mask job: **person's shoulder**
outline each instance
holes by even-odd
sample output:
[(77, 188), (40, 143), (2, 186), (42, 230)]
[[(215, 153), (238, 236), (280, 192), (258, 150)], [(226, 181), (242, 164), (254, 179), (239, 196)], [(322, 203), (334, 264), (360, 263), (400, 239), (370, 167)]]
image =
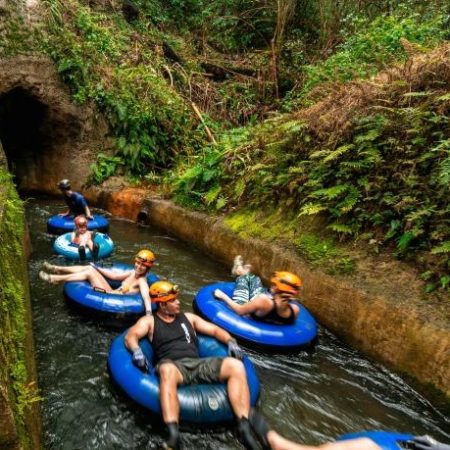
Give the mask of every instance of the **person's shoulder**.
[(145, 315), (139, 319), (138, 322), (140, 324), (143, 326), (153, 326), (154, 322), (154, 316), (152, 315)]
[(81, 193), (74, 191), (73, 191), (72, 195), (77, 198), (84, 198), (84, 197)]
[(201, 318), (197, 315), (193, 313), (187, 312), (183, 313), (182, 313), (191, 323), (195, 322), (198, 318), (199, 319)]

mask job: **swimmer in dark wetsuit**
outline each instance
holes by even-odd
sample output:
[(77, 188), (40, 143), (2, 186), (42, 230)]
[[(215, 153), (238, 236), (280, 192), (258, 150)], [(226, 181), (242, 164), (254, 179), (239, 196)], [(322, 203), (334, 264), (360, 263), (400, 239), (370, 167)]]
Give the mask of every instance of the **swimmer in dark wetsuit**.
[(215, 296), (219, 299), (225, 301), (230, 308), (239, 315), (249, 315), (255, 320), (283, 325), (289, 325), (294, 323), (300, 311), (298, 306), (289, 302), (297, 297), (302, 283), (298, 276), (290, 272), (282, 271), (278, 271), (272, 276), (271, 281), (270, 292), (257, 295), (253, 300), (243, 305), (239, 305), (227, 297)]

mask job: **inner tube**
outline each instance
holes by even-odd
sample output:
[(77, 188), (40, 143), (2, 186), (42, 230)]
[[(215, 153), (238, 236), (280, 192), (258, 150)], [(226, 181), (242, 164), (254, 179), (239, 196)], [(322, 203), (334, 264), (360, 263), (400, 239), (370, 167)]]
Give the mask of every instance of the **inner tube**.
[[(49, 218), (47, 222), (47, 229), (49, 233), (56, 234), (62, 234), (71, 231), (75, 230), (74, 216), (66, 216), (54, 215)], [(93, 219), (88, 219), (88, 230), (95, 230), (106, 233), (109, 227), (109, 221), (103, 216), (97, 215), (93, 215)]]
[[(143, 315), (145, 311), (143, 299), (140, 293), (132, 294), (122, 294), (108, 293), (93, 289), (89, 282), (85, 281), (67, 282), (64, 285), (64, 293), (66, 297), (77, 306), (89, 310), (89, 313), (96, 312), (103, 316), (112, 317), (118, 319), (128, 319), (133, 320), (137, 317)], [(102, 267), (118, 272), (122, 272), (132, 270), (133, 266), (121, 263), (114, 263), (110, 264), (97, 264)], [(158, 276), (150, 271), (147, 276), (149, 286), (160, 279)], [(108, 280), (109, 284), (114, 288), (120, 287), (120, 282)], [(156, 309), (156, 305), (152, 304), (152, 310)]]
[(400, 442), (408, 441), (414, 437), (409, 434), (404, 434), (396, 432), (376, 431), (365, 431), (359, 432), (346, 434), (337, 439), (339, 441), (343, 441), (352, 439), (365, 437), (370, 439), (374, 442), (383, 450), (401, 450), (405, 448), (400, 446)]
[(280, 325), (261, 322), (246, 316), (240, 316), (227, 306), (225, 302), (215, 298), (213, 294), (215, 289), (219, 289), (231, 297), (236, 283), (228, 282), (221, 282), (201, 288), (195, 297), (193, 305), (195, 310), (203, 317), (228, 331), (232, 335), (248, 344), (265, 350), (279, 352), (292, 352), (311, 345), (317, 337), (317, 324), (314, 318), (304, 306), (298, 303), (300, 311), (295, 323), (291, 325)]
[[(78, 254), (79, 245), (71, 242), (71, 237), (72, 233), (66, 233), (55, 239), (53, 246), (54, 252), (71, 260), (79, 260), (79, 252)], [(108, 257), (112, 252), (114, 248), (114, 243), (108, 235), (101, 233), (96, 233), (93, 241), (99, 245), (99, 249), (98, 258), (101, 259)], [(86, 246), (86, 260), (92, 260), (93, 258), (91, 251)]]
[[(113, 340), (108, 357), (108, 368), (114, 382), (130, 397), (140, 405), (156, 414), (161, 416), (161, 409), (159, 397), (159, 379), (152, 364), (153, 358), (153, 351), (150, 343), (147, 338), (140, 340), (141, 348), (151, 366), (149, 372), (145, 374), (132, 363), (132, 355), (125, 346), (124, 339), (127, 331)], [(181, 385), (178, 389), (178, 396), (180, 404), (180, 420), (186, 423), (199, 424), (217, 424), (234, 420), (234, 416), (229, 403), (225, 384), (220, 383), (213, 384)], [(198, 335), (200, 357), (221, 356), (227, 356), (227, 348), (215, 339), (208, 336)], [(247, 380), (250, 392), (250, 400), (252, 407), (256, 404), (260, 391), (260, 385), (251, 361), (245, 356), (243, 360), (247, 376)]]

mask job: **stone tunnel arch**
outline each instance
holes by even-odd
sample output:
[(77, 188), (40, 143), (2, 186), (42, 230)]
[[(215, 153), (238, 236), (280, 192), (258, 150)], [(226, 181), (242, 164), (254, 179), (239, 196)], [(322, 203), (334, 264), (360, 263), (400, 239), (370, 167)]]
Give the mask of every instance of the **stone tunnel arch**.
[(0, 139), (6, 158), (9, 171), (13, 174), (18, 189), (23, 192), (40, 192), (55, 193), (58, 180), (62, 178), (70, 178), (75, 188), (79, 188), (86, 180), (89, 174), (89, 168), (99, 151), (104, 151), (108, 143), (108, 128), (104, 119), (89, 106), (79, 106), (72, 103), (67, 88), (61, 82), (51, 60), (43, 57), (18, 57), (8, 61), (0, 60), (0, 135)]

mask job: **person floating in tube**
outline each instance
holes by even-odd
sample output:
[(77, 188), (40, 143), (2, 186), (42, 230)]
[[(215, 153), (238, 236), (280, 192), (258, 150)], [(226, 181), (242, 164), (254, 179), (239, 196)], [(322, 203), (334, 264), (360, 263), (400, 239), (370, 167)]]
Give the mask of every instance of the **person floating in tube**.
[[(150, 286), (150, 297), (157, 306), (156, 315), (142, 318), (127, 332), (125, 339), (126, 347), (133, 353), (132, 360), (137, 367), (146, 372), (149, 364), (139, 344), (140, 339), (148, 337), (153, 347), (155, 367), (160, 379), (160, 398), (163, 420), (167, 427), (169, 435), (164, 448), (174, 450), (179, 448), (179, 402), (176, 388), (181, 384), (214, 383), (226, 383), (229, 402), (236, 417), (241, 438), (248, 449), (257, 450), (261, 448), (252, 434), (248, 420), (250, 408), (250, 395), (243, 361), (243, 352), (228, 332), (192, 313), (181, 313), (178, 287), (167, 281), (157, 281)], [(200, 358), (197, 343), (197, 333), (212, 336), (228, 346), (228, 357), (218, 357)]]
[(99, 248), (99, 244), (95, 242), (95, 232), (87, 231), (87, 220), (85, 216), (77, 216), (74, 221), (76, 227), (75, 231), (71, 233), (71, 243), (78, 245), (78, 250), (80, 261), (86, 261), (86, 248), (90, 249), (94, 262), (98, 259)]
[[(86, 266), (59, 266), (44, 262), (43, 267), (46, 271), (42, 270), (39, 273), (39, 277), (43, 280), (52, 284), (58, 284), (63, 282), (78, 281), (88, 281), (93, 288), (109, 293), (122, 294), (133, 294), (140, 293), (144, 302), (146, 314), (150, 315), (152, 314), (147, 277), (148, 272), (154, 264), (155, 257), (152, 251), (145, 249), (138, 252), (135, 258), (134, 268), (128, 271), (119, 272), (99, 267), (92, 263)], [(114, 290), (106, 279), (121, 281), (120, 287)], [(53, 272), (53, 274), (46, 273)]]
[(239, 304), (234, 301), (224, 293), (218, 289), (214, 290), (214, 295), (217, 299), (222, 300), (235, 312), (239, 315), (248, 315), (255, 320), (270, 323), (285, 325), (289, 325), (294, 323), (298, 315), (300, 310), (298, 306), (289, 302), (298, 297), (302, 283), (300, 278), (296, 275), (290, 272), (284, 271), (275, 272), (270, 281), (271, 283), (269, 292), (256, 295), (252, 300), (244, 304)]
[[(258, 412), (252, 409), (249, 415), (249, 421), (252, 429), (259, 440), (262, 448), (266, 450), (367, 450), (383, 450), (374, 441), (367, 437), (362, 437), (322, 444), (318, 446), (310, 446), (297, 443), (284, 438), (274, 430), (270, 429), (265, 420)], [(444, 444), (437, 441), (428, 435), (414, 437), (410, 440), (406, 441), (398, 441), (398, 446), (399, 450), (403, 449), (418, 450), (450, 450), (450, 445)]]
[(86, 200), (83, 195), (77, 192), (71, 190), (71, 182), (67, 179), (63, 179), (58, 183), (58, 187), (61, 191), (63, 193), (64, 199), (69, 209), (64, 213), (60, 213), (59, 215), (64, 217), (72, 215), (76, 217), (76, 216), (83, 215), (88, 219), (93, 219), (89, 208)]

